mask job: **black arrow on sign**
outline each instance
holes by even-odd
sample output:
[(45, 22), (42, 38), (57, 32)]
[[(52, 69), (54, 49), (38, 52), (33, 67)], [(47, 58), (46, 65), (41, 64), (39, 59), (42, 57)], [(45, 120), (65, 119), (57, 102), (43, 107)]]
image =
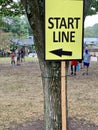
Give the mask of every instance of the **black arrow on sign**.
[(70, 51), (63, 51), (62, 49), (59, 49), (50, 51), (52, 53), (61, 57), (62, 57), (62, 55), (72, 56), (72, 52)]

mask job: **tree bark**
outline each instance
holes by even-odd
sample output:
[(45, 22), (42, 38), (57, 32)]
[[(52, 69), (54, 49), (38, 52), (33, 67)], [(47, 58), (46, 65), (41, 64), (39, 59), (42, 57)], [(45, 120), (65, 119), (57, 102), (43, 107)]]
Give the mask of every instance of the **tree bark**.
[(60, 97), (61, 93), (61, 90), (60, 85), (61, 87), (60, 69), (60, 65), (59, 63), (55, 63), (51, 62), (44, 66), (45, 68), (44, 67), (44, 72), (42, 76), (44, 89), (44, 94), (45, 98), (44, 96), (45, 102), (45, 130), (61, 130), (61, 95)]

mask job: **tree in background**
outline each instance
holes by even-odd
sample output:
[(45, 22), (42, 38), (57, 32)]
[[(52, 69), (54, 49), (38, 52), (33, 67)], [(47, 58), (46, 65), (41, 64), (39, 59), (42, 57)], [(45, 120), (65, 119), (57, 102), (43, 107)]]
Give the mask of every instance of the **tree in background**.
[(91, 37), (96, 38), (98, 38), (98, 24), (93, 25), (92, 27), (88, 27), (84, 29), (84, 36), (87, 37), (93, 38)]
[(3, 29), (1, 28), (6, 26), (6, 25), (4, 21), (3, 20), (2, 16), (0, 16), (0, 29)]
[[(44, 23), (44, 0), (21, 0), (21, 2), (17, 3), (16, 2), (16, 7), (22, 3), (26, 12), (28, 19), (28, 20), (33, 31), (33, 32), (35, 43), (36, 50), (38, 57), (41, 70), (44, 92), (45, 102), (45, 130), (61, 130), (62, 125), (61, 120), (61, 84), (61, 77), (60, 79), (61, 71), (60, 62), (46, 61), (44, 59)], [(94, 2), (95, 2), (96, 4), (97, 0), (85, 0), (85, 16), (86, 16), (88, 12), (91, 8), (93, 6)], [(8, 0), (10, 4), (12, 1), (12, 0)], [(15, 15), (19, 13), (18, 12), (17, 9)], [(2, 3), (8, 3), (7, 2), (7, 1)], [(19, 7), (23, 8), (22, 6)], [(3, 1), (5, 0), (0, 0)], [(96, 7), (95, 5), (94, 7)], [(93, 1), (93, 4), (92, 3)], [(97, 11), (97, 8), (96, 9)], [(15, 13), (15, 10), (14, 11)]]
[(23, 37), (21, 36), (26, 37), (33, 34), (32, 33), (32, 32), (29, 24), (26, 17), (23, 15), (21, 16), (10, 16), (2, 17), (2, 20), (4, 24), (2, 24), (0, 25), (2, 30), (5, 32), (9, 32), (13, 33), (14, 36), (19, 36)]

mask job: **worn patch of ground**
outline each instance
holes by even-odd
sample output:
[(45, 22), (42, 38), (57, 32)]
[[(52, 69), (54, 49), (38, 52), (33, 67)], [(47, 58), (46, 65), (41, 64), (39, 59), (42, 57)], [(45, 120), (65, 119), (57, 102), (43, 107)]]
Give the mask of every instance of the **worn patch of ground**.
[[(43, 90), (42, 86), (40, 70), (39, 68), (38, 61), (34, 61), (30, 62), (25, 62), (20, 66), (16, 66), (12, 67), (9, 62), (5, 63), (0, 63), (0, 130), (43, 130), (44, 128), (44, 124), (43, 117), (44, 113), (43, 96)], [(92, 62), (89, 71), (89, 75), (84, 75), (86, 76), (82, 76), (83, 70), (78, 71), (76, 76), (70, 76), (70, 69), (67, 78), (67, 92), (68, 98), (67, 96), (68, 102), (68, 124), (69, 130), (98, 130), (98, 63), (96, 62)]]
[(17, 126), (16, 125), (31, 121), (31, 120), (34, 121), (38, 119), (43, 119), (43, 92), (40, 74), (39, 65), (38, 67), (38, 62), (34, 61), (35, 62), (26, 62), (21, 64), (21, 66), (11, 66), (10, 63), (4, 63), (0, 64), (0, 130), (3, 130), (4, 127), (6, 129), (12, 127), (13, 129)]

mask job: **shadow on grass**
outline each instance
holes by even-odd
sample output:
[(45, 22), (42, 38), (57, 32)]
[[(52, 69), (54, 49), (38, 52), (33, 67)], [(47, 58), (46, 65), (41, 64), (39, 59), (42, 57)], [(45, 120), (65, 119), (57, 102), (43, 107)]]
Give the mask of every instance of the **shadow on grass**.
[(43, 120), (35, 120), (37, 121), (28, 122), (24, 124), (21, 124), (14, 127), (16, 128), (10, 128), (7, 130), (44, 130), (44, 124)]
[[(69, 118), (68, 121), (68, 129), (66, 130), (98, 130), (98, 125), (94, 124), (87, 123), (86, 120), (83, 119), (79, 120), (75, 118)], [(40, 120), (36, 120), (36, 121), (28, 123), (21, 125), (15, 126), (17, 127), (13, 129), (11, 128), (7, 130), (44, 130), (44, 121)]]
[(98, 130), (98, 125), (94, 124), (92, 124), (88, 122), (84, 119), (79, 120), (76, 118), (69, 118), (68, 121), (68, 130)]

